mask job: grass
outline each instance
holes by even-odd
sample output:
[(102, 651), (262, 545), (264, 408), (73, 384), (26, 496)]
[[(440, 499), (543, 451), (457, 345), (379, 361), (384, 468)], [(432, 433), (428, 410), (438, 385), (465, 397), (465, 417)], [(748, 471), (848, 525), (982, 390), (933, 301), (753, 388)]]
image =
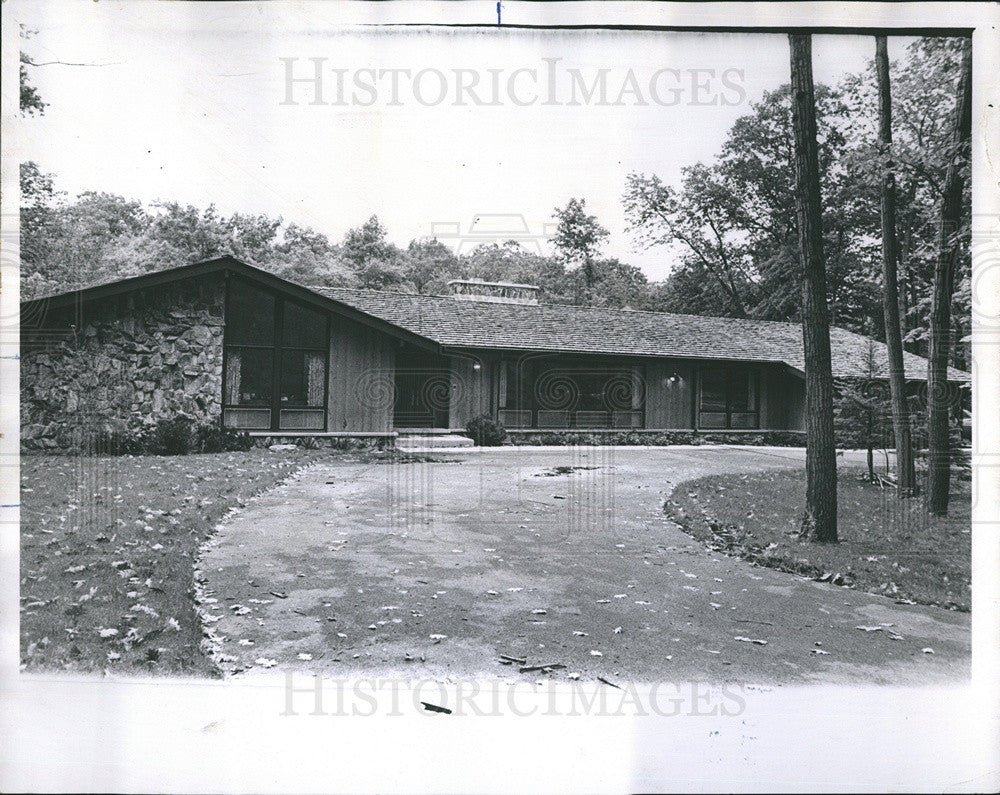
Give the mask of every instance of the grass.
[(970, 609), (971, 551), (971, 494), (969, 481), (953, 479), (949, 514), (947, 518), (928, 517), (919, 498), (899, 500), (894, 492), (860, 480), (864, 469), (844, 468), (838, 474), (838, 544), (820, 544), (799, 540), (798, 533), (805, 500), (805, 476), (803, 470), (783, 470), (747, 475), (710, 476), (680, 485), (663, 509), (688, 532), (712, 548), (767, 566), (899, 599), (966, 611)]
[(256, 449), (245, 452), (176, 456), (100, 457), (24, 456), (21, 460), (22, 494), (21, 527), (21, 656), (24, 669), (102, 670), (200, 675), (217, 674), (201, 651), (202, 629), (193, 605), (193, 573), (197, 549), (227, 512), (305, 465), (331, 453), (303, 450), (275, 452)]

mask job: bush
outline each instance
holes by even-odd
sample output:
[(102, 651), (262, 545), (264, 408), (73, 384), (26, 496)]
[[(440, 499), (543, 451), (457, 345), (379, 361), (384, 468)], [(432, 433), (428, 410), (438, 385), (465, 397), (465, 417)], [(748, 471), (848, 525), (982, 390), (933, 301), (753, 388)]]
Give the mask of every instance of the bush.
[(201, 424), (197, 430), (197, 447), (200, 452), (209, 453), (240, 451), (249, 451), (253, 446), (253, 440), (247, 432), (240, 432), (214, 424)]
[(466, 427), (467, 434), (471, 437), (477, 446), (501, 446), (508, 435), (503, 425), (488, 414), (484, 414), (470, 420)]
[(151, 432), (150, 439), (149, 452), (159, 455), (186, 455), (196, 448), (196, 432), (194, 422), (191, 418), (181, 415), (172, 418), (159, 420)]
[(146, 453), (149, 445), (148, 433), (141, 431), (132, 431), (120, 428), (103, 428), (92, 434), (85, 434), (81, 448), (86, 454), (102, 456), (139, 455)]

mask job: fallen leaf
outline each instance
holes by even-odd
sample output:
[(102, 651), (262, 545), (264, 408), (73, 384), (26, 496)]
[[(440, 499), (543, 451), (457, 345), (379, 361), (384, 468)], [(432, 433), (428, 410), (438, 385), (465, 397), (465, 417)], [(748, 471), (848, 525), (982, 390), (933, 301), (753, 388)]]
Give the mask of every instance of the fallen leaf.
[(754, 639), (742, 636), (735, 636), (734, 640), (738, 641), (751, 643), (757, 645), (767, 645), (767, 641), (762, 639)]

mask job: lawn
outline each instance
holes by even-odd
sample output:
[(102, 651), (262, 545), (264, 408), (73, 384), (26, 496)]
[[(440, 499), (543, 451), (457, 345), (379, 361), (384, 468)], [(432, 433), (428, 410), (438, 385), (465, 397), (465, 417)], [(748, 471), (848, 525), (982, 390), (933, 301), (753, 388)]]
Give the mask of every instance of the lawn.
[(24, 456), (21, 460), (22, 494), (21, 521), (21, 667), (28, 669), (102, 670), (200, 675), (215, 675), (213, 667), (201, 652), (202, 629), (193, 607), (193, 564), (199, 545), (227, 512), (309, 463), (333, 453), (301, 450), (274, 452), (256, 449), (245, 452), (175, 456), (102, 457)]
[(970, 610), (971, 546), (971, 494), (969, 481), (953, 479), (949, 517), (933, 518), (926, 515), (919, 498), (899, 501), (894, 492), (860, 480), (861, 469), (843, 468), (838, 476), (838, 545), (810, 543), (797, 538), (805, 497), (805, 476), (803, 470), (784, 470), (748, 475), (710, 476), (679, 485), (663, 508), (681, 527), (711, 547), (772, 568), (789, 571), (895, 598), (961, 610)]

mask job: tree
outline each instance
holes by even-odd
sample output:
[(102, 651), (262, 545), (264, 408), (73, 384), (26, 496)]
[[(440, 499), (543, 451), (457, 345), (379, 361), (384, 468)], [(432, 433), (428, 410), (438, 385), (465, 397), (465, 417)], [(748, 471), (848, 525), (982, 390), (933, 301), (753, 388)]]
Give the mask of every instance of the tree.
[(833, 387), (822, 231), (822, 221), (814, 90), (812, 74), (810, 34), (789, 33), (792, 100), (792, 116), (796, 219), (802, 268), (802, 320), (806, 377), (807, 487), (803, 534), (819, 542), (834, 542), (838, 540), (837, 530), (836, 457), (833, 416)]
[(890, 401), (875, 351), (875, 343), (870, 340), (864, 357), (865, 377), (841, 380), (835, 386), (834, 411), (835, 432), (838, 445), (852, 449), (866, 449), (867, 454), (868, 482), (875, 482), (873, 449), (887, 447), (886, 418), (891, 415)]
[(461, 274), (459, 261), (454, 252), (436, 239), (411, 241), (405, 253), (402, 266), (404, 279), (417, 293), (432, 294), (430, 293), (445, 294), (448, 280), (459, 278)]
[(594, 260), (609, 235), (608, 230), (600, 225), (596, 217), (586, 213), (584, 199), (571, 198), (563, 209), (555, 208), (553, 217), (557, 220), (557, 228), (552, 240), (559, 258), (569, 265), (578, 266), (583, 277), (584, 287), (584, 302), (589, 304), (595, 280)]
[(951, 323), (950, 311), (954, 288), (955, 265), (959, 254), (959, 241), (962, 236), (962, 202), (964, 191), (964, 173), (971, 137), (971, 44), (965, 42), (949, 156), (939, 213), (939, 225), (930, 322), (930, 347), (927, 382), (928, 406), (928, 465), (927, 508), (932, 515), (947, 515), (950, 483), (949, 400), (948, 372)]
[(552, 257), (546, 257), (528, 250), (517, 241), (510, 240), (503, 243), (482, 244), (461, 257), (461, 270), (466, 277), (487, 280), (531, 284), (540, 287), (539, 299), (553, 303), (574, 303), (575, 297), (570, 278), (562, 261)]
[(716, 293), (723, 297), (727, 316), (748, 317), (747, 305), (753, 302), (754, 274), (745, 249), (736, 238), (740, 234), (731, 205), (733, 194), (722, 185), (713, 170), (699, 164), (683, 169), (684, 179), (680, 192), (666, 185), (655, 175), (629, 174), (623, 199), (626, 217), (631, 229), (646, 246), (679, 244), (684, 252), (684, 269), (700, 270), (718, 287)]
[(897, 492), (902, 496), (911, 495), (915, 488), (914, 462), (906, 400), (906, 387), (898, 293), (897, 271), (898, 249), (896, 233), (896, 206), (895, 183), (892, 160), (892, 116), (887, 41), (885, 36), (876, 36), (876, 68), (879, 92), (879, 125), (883, 160), (881, 191), (882, 258), (884, 323), (889, 365), (889, 381), (894, 435), (896, 451)]
[(373, 289), (383, 289), (401, 284), (403, 280), (401, 269), (401, 251), (387, 240), (387, 230), (374, 214), (362, 226), (347, 231), (341, 245), (341, 252), (344, 259), (353, 272), (361, 287)]
[[(19, 103), (20, 111), (23, 116), (43, 115), (47, 104), (42, 99), (35, 86), (31, 84), (27, 67), (35, 65), (27, 54), (21, 50), (19, 54), (19, 74), (20, 92)], [(19, 32), (22, 39), (30, 39), (37, 31), (28, 30), (23, 24), (19, 24)]]
[[(907, 47), (904, 59), (892, 64), (893, 143), (892, 162), (897, 199), (896, 224), (900, 315), (905, 349), (927, 356), (932, 287), (937, 248), (938, 214), (949, 159), (956, 97), (955, 88), (961, 67), (962, 39), (954, 37), (922, 37)], [(867, 217), (871, 204), (873, 236), (880, 233), (880, 194), (884, 160), (879, 134), (876, 66), (873, 60), (864, 73), (846, 77), (839, 88), (847, 108), (842, 128), (850, 143), (843, 156), (855, 190), (854, 202), (859, 220)], [(960, 239), (952, 315), (954, 339), (960, 339), (971, 332), (971, 261), (967, 238)], [(968, 349), (956, 345), (952, 352), (955, 367), (968, 367)], [(963, 223), (967, 223), (971, 208), (971, 196), (967, 183), (962, 203)], [(858, 231), (863, 236), (869, 225), (863, 222)]]
[(280, 241), (273, 246), (267, 267), (278, 275), (304, 285), (317, 286), (352, 286), (356, 283), (349, 268), (342, 258), (338, 246), (332, 243), (327, 236), (309, 228), (289, 223), (282, 233)]

